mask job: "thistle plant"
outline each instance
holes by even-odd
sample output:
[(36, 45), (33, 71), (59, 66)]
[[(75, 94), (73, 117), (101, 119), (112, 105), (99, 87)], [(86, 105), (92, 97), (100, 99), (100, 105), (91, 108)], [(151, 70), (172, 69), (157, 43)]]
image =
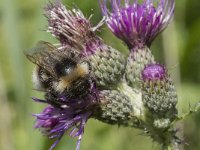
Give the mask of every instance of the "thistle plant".
[[(136, 0), (132, 2), (129, 0), (99, 0), (100, 7), (104, 16), (101, 22), (94, 27), (90, 21), (91, 17), (86, 18), (79, 9), (75, 9), (69, 10), (58, 0), (45, 6), (45, 15), (48, 21), (48, 25), (47, 32), (50, 32), (59, 42), (56, 46), (49, 44), (39, 44), (40, 49), (26, 56), (37, 66), (36, 79), (33, 80), (45, 86), (44, 90), (45, 100), (33, 98), (36, 102), (44, 103), (48, 106), (39, 114), (33, 114), (36, 118), (36, 123), (35, 127), (51, 139), (55, 139), (55, 143), (49, 149), (53, 149), (61, 139), (64, 134), (68, 131), (70, 136), (78, 138), (76, 150), (80, 150), (80, 145), (84, 130), (87, 120), (92, 118), (112, 125), (127, 126), (143, 130), (145, 134), (160, 144), (162, 149), (168, 149), (178, 150), (183, 143), (181, 139), (177, 135), (175, 127), (176, 121), (185, 118), (178, 116), (177, 104), (178, 99), (175, 87), (166, 68), (156, 61), (150, 49), (151, 44), (158, 34), (166, 28), (173, 18), (175, 4), (175, 0), (144, 0), (140, 3)], [(129, 49), (129, 56), (127, 57), (122, 53), (105, 43), (96, 33), (105, 22), (115, 36), (122, 40), (126, 44)]]

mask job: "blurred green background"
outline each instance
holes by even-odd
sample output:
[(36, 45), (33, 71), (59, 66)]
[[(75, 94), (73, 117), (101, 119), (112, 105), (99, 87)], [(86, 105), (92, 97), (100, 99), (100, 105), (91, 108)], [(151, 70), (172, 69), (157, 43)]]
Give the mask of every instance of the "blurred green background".
[[(57, 41), (51, 35), (43, 31), (46, 27), (47, 23), (43, 13), (43, 8), (48, 1), (46, 0), (0, 0), (0, 150), (47, 150), (53, 142), (42, 136), (39, 131), (33, 129), (34, 119), (30, 114), (41, 112), (43, 105), (35, 103), (31, 100), (31, 96), (42, 97), (42, 93), (32, 90), (32, 84), (31, 77), (33, 66), (24, 56), (23, 51), (33, 46), (38, 40), (43, 40), (55, 43)], [(151, 48), (158, 61), (166, 65), (176, 85), (179, 95), (179, 102), (178, 106), (181, 113), (185, 113), (189, 110), (189, 106), (193, 106), (195, 102), (200, 101), (200, 10), (200, 4), (199, 0), (177, 0), (174, 20), (170, 25), (165, 32), (158, 36)], [(95, 120), (90, 120), (86, 126), (84, 137), (81, 146), (81, 150), (134, 150), (155, 150), (159, 147), (147, 137), (145, 137), (141, 131), (134, 129), (107, 125)], [(200, 150), (200, 113), (187, 118), (184, 123), (184, 140), (189, 144), (184, 146), (186, 150)], [(75, 5), (79, 7), (84, 13), (87, 16), (94, 14), (92, 21), (95, 25), (101, 19), (101, 15), (97, 0), (63, 0), (64, 4), (70, 7)], [(106, 26), (104, 26), (100, 35), (107, 43), (120, 50), (126, 53), (127, 49), (122, 42), (113, 36)], [(70, 138), (66, 135), (61, 141), (55, 149), (58, 150), (74, 150), (76, 145), (76, 140)]]

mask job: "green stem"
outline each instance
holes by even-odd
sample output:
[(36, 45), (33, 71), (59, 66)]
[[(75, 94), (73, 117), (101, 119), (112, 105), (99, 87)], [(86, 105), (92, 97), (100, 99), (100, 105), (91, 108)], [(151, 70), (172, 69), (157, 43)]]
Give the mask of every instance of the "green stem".
[(165, 133), (161, 132), (160, 131), (160, 136), (158, 131), (157, 135), (158, 133), (158, 136), (154, 136), (153, 134), (154, 138), (153, 136), (154, 140), (155, 140), (162, 146), (162, 150), (182, 150), (180, 143), (180, 139), (176, 136), (176, 131), (166, 131)]

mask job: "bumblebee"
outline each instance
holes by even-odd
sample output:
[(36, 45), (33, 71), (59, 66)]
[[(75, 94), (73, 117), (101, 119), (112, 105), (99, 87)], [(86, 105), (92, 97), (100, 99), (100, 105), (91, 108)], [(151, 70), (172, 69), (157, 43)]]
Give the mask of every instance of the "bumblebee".
[(92, 79), (91, 81), (90, 71), (91, 69), (89, 62), (83, 58), (81, 56), (78, 51), (71, 48), (59, 49), (55, 46), (47, 42), (41, 41), (37, 43), (36, 47), (31, 49), (25, 54), (29, 60), (33, 63), (37, 65), (33, 73), (33, 82), (35, 85), (36, 90), (43, 91), (51, 95), (53, 94), (55, 96), (63, 95), (71, 99), (83, 97), (87, 96), (90, 91)]

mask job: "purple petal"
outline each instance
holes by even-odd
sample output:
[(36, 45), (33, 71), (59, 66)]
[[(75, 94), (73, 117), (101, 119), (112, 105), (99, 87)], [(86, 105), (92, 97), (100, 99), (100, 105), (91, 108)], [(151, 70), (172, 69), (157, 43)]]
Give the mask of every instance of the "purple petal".
[(58, 138), (49, 149), (50, 150), (52, 150), (54, 147), (55, 149), (55, 147), (60, 141), (64, 134), (63, 132), (62, 134), (60, 134)]

